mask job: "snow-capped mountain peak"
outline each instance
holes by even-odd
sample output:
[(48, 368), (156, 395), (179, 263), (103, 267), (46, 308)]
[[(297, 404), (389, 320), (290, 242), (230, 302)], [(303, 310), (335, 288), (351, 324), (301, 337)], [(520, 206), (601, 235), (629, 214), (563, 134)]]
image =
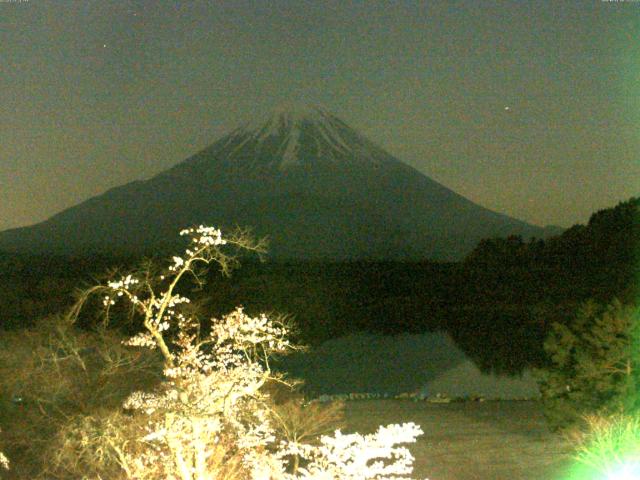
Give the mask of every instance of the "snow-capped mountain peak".
[(541, 229), (478, 206), (392, 156), (322, 107), (289, 104), (278, 107), (265, 118), (246, 124), (171, 168), (149, 179), (120, 186), (66, 210), (35, 226), (0, 233), (0, 250), (38, 252), (100, 252), (104, 249), (119, 251), (154, 249), (187, 225), (209, 224), (231, 230), (236, 225), (252, 227), (258, 237), (267, 235), (271, 238), (270, 254), (281, 259), (458, 259), (465, 255), (483, 238), (516, 235), (542, 238)]
[(234, 150), (245, 149), (250, 143), (258, 150), (276, 147), (275, 157), (279, 159), (279, 168), (283, 169), (310, 161), (319, 161), (342, 162), (365, 158), (376, 163), (387, 154), (349, 127), (323, 107), (319, 105), (292, 103), (287, 102), (279, 105), (267, 115), (247, 122), (234, 133), (238, 137), (242, 137), (242, 141), (235, 143)]
[(240, 129), (246, 132), (251, 132), (262, 138), (279, 134), (281, 129), (289, 129), (299, 127), (304, 124), (320, 124), (326, 121), (331, 116), (325, 108), (319, 105), (306, 103), (284, 102), (279, 104), (272, 110), (264, 115), (258, 115), (243, 125)]

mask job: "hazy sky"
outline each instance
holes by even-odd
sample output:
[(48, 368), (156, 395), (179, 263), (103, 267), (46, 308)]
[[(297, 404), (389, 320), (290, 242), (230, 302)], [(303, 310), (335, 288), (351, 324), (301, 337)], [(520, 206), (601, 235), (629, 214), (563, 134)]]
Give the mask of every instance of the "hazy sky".
[(481, 1), (254, 1), (0, 0), (0, 229), (35, 223), (114, 186), (151, 176), (189, 157), (256, 113), (262, 113), (285, 100), (318, 102), (400, 159), (478, 204), (536, 224), (569, 225), (586, 222), (591, 212), (640, 194), (640, 0), (579, 0), (491, 2)]

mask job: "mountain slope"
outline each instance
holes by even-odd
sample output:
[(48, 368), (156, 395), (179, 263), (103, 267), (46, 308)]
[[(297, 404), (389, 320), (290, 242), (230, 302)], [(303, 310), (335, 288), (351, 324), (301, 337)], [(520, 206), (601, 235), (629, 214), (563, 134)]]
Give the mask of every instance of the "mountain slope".
[(128, 183), (66, 210), (37, 225), (0, 232), (0, 250), (19, 250), (69, 252), (151, 249), (171, 242), (182, 227), (203, 223), (225, 227), (236, 225), (251, 226), (257, 235), (269, 235), (271, 239), (270, 253), (277, 258), (351, 259), (357, 258), (456, 259), (469, 252), (481, 238), (519, 234), (525, 237), (544, 235), (544, 230), (479, 206), (443, 186), (398, 160), (329, 113), (317, 107), (287, 108), (276, 111), (266, 119), (246, 124), (174, 167), (148, 180)]

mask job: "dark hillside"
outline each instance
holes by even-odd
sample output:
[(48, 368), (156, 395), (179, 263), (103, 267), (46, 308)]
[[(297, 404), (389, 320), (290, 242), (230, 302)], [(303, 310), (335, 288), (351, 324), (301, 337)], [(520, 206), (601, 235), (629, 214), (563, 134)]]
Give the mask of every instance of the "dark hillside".
[[(526, 365), (543, 362), (542, 341), (553, 321), (567, 321), (581, 302), (591, 298), (606, 304), (615, 297), (627, 302), (633, 301), (638, 295), (638, 199), (632, 199), (613, 208), (597, 212), (586, 226), (578, 225), (551, 239), (525, 241), (518, 237), (483, 240), (462, 263), (369, 261), (335, 262), (305, 261), (287, 262), (243, 260), (242, 267), (226, 279), (213, 270), (203, 291), (192, 292), (204, 304), (206, 315), (219, 316), (242, 304), (249, 313), (276, 312), (291, 316), (300, 327), (300, 341), (313, 344), (351, 332), (364, 330), (392, 334), (443, 329), (451, 333), (461, 347), (485, 369), (517, 371)], [(40, 316), (56, 312), (70, 304), (72, 291), (78, 286), (92, 284), (111, 266), (134, 266), (137, 258), (100, 256), (85, 257), (1, 255), (0, 323), (6, 328), (27, 325)]]

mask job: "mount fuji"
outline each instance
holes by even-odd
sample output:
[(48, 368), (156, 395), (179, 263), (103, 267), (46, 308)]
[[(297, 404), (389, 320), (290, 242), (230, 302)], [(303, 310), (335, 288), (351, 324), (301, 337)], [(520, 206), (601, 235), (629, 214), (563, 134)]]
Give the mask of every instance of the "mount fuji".
[(483, 238), (518, 234), (526, 238), (548, 236), (546, 230), (479, 206), (402, 162), (321, 107), (312, 106), (278, 108), (265, 118), (246, 123), (198, 153), (148, 180), (132, 182), (115, 188), (59, 213), (39, 224), (0, 232), (0, 250), (43, 253), (138, 252), (169, 246), (183, 227), (205, 223), (217, 227), (250, 226), (257, 236), (269, 235), (270, 241), (269, 256), (279, 259), (345, 260), (349, 259), (456, 260), (465, 255)]

